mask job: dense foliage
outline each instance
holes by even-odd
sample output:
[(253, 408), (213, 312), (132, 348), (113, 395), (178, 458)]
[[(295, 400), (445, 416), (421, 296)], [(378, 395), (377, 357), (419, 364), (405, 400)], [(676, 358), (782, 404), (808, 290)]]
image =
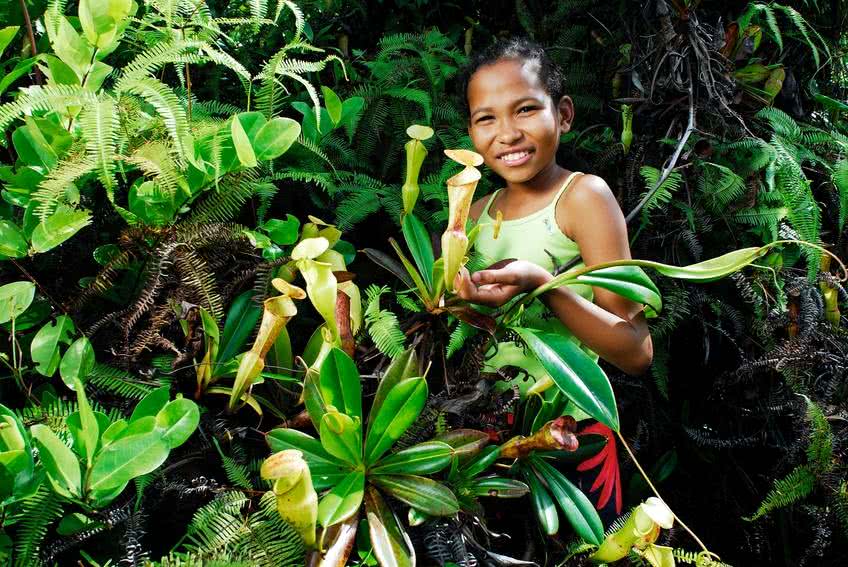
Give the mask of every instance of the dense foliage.
[[(452, 3), (428, 0), (228, 2), (184, 0), (23, 0), (0, 5), (0, 127), (0, 338), (0, 559), (12, 565), (302, 565), (307, 552), (319, 564), (581, 565), (615, 561), (641, 565), (838, 565), (848, 542), (848, 342), (842, 311), (848, 302), (839, 258), (848, 258), (848, 45), (843, 34), (848, 6), (839, 0), (777, 3), (682, 0)], [(563, 264), (555, 285), (591, 283), (643, 303), (650, 310), (655, 359), (647, 377), (628, 377), (521, 318), (527, 296), (492, 314), (463, 303), (451, 294), (452, 275), (465, 261), (472, 271), (489, 263), (470, 252), (466, 205), (498, 184), (473, 153), (469, 137), (456, 75), (470, 51), (517, 32), (543, 43), (561, 66), (577, 110), (576, 126), (561, 141), (562, 165), (606, 178), (627, 217), (635, 263), (592, 271)], [(551, 375), (553, 385), (528, 389), (517, 365), (487, 366), (494, 338), (517, 344)], [(625, 516), (600, 514), (578, 486), (604, 501), (621, 497)], [(568, 403), (610, 429), (561, 416)]]

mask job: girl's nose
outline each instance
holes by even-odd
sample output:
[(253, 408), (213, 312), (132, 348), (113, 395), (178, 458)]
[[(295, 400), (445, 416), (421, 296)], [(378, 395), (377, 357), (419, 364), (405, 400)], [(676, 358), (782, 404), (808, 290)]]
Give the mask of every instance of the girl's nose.
[(512, 145), (522, 138), (522, 132), (517, 128), (515, 126), (512, 121), (503, 121), (497, 135), (498, 141), (506, 145)]

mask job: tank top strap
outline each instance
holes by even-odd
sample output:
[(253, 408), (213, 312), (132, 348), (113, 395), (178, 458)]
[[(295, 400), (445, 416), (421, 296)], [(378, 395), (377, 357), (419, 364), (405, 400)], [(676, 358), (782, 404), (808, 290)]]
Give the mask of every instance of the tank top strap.
[(557, 193), (549, 206), (554, 213), (557, 205), (557, 204), (561, 197), (572, 184), (573, 180), (580, 176), (584, 175), (583, 173), (578, 171), (574, 171), (568, 176), (562, 186)]
[(498, 188), (490, 197), (487, 202), (480, 216), (481, 219), (484, 216), (490, 216), (489, 214), (490, 208), (493, 202), (500, 191)]

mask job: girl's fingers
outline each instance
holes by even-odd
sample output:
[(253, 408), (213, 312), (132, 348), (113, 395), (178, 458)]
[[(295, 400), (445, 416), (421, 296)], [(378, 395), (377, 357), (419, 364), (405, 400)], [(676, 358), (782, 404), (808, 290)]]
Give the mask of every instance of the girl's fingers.
[(504, 269), (492, 270), (484, 270), (474, 273), (471, 280), (478, 285), (489, 284), (505, 284), (509, 285), (518, 283), (519, 277), (521, 276), (508, 268), (502, 268)]

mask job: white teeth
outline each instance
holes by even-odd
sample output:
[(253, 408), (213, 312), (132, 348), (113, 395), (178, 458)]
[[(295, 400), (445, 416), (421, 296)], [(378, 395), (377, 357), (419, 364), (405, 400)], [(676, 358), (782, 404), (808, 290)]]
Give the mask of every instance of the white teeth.
[(499, 158), (505, 161), (516, 161), (521, 159), (530, 154), (528, 151), (523, 151), (521, 152), (517, 152), (504, 155)]

